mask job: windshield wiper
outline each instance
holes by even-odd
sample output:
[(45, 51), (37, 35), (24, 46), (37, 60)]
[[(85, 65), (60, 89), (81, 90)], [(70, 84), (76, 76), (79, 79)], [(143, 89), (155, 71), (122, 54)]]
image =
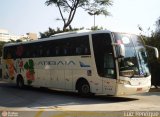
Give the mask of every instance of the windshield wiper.
[(144, 77), (148, 77), (150, 74), (146, 72), (144, 75)]
[(132, 78), (135, 76), (135, 71), (133, 71), (133, 75), (129, 77)]

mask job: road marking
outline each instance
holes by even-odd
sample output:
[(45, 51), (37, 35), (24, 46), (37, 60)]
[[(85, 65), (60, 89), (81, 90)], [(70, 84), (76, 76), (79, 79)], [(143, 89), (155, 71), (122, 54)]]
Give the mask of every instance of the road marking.
[[(114, 117), (121, 116), (124, 114), (121, 112), (115, 112), (117, 113), (109, 112), (99, 112), (89, 111), (91, 112), (83, 111), (39, 111), (36, 115), (35, 117)], [(42, 114), (43, 112), (43, 116)]]
[(45, 110), (41, 110), (37, 112), (35, 116), (36, 117), (40, 117), (41, 116), (44, 111), (45, 113)]

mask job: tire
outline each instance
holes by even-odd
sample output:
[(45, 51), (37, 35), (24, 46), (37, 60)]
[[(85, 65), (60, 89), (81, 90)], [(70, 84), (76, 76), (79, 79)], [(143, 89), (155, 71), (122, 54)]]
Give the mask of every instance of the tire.
[(17, 81), (17, 87), (21, 89), (25, 88), (24, 87), (24, 82), (23, 78), (18, 78)]
[(89, 96), (90, 94), (90, 87), (88, 83), (86, 82), (82, 82), (81, 84), (80, 82), (78, 89), (78, 93), (82, 96)]

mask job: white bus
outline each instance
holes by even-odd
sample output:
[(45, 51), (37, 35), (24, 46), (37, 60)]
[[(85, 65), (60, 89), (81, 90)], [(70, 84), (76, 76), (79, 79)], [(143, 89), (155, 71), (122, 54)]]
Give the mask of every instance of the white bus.
[[(105, 30), (100, 31), (78, 32), (63, 33), (55, 35), (48, 38), (40, 39), (36, 41), (24, 42), (17, 43), (11, 44), (6, 44), (3, 49), (3, 57), (2, 74), (3, 80), (13, 83), (17, 84), (18, 88), (22, 88), (26, 85), (37, 87), (47, 87), (51, 89), (56, 89), (60, 90), (77, 92), (81, 94), (86, 95), (90, 93), (99, 94), (111, 95), (116, 96), (134, 94), (148, 92), (151, 86), (151, 76), (150, 71), (148, 65), (146, 49), (144, 45), (139, 37), (135, 35), (122, 33), (113, 32)], [(158, 52), (156, 48), (154, 48), (157, 56), (158, 56)]]

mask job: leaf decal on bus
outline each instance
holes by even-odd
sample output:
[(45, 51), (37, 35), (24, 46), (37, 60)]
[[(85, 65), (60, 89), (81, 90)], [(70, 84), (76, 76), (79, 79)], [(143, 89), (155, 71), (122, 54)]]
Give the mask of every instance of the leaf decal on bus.
[(34, 63), (32, 59), (29, 60), (25, 63), (24, 68), (26, 71), (26, 76), (29, 86), (35, 79), (35, 75), (34, 77), (35, 73), (34, 68)]
[(12, 59), (8, 59), (7, 61), (6, 59), (6, 68), (8, 72), (8, 74), (6, 71), (6, 79), (7, 77), (8, 75), (11, 80), (14, 80), (14, 73), (16, 72), (14, 64), (14, 61)]

